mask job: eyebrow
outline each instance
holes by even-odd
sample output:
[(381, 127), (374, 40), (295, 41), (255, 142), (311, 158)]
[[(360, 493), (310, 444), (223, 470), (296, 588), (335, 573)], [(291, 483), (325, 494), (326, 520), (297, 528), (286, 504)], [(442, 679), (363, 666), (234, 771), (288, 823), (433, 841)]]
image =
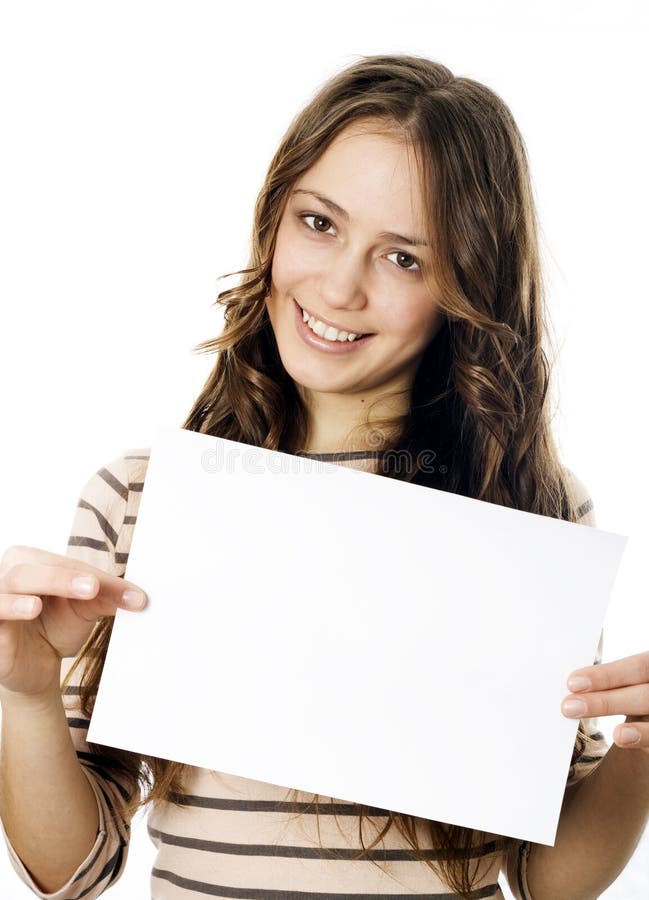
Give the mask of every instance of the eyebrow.
[[(332, 212), (340, 217), (346, 222), (350, 221), (349, 213), (338, 204), (329, 198), (314, 191), (303, 189), (294, 189), (291, 194), (308, 194), (315, 198)], [(404, 243), (414, 247), (419, 246), (430, 246), (423, 238), (406, 236), (391, 232), (386, 231), (380, 233), (379, 237)]]

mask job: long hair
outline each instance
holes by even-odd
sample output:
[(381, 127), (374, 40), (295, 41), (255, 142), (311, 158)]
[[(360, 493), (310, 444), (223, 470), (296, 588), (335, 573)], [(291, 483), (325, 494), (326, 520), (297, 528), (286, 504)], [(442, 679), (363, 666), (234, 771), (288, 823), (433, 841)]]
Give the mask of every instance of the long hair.
[[(216, 354), (214, 367), (182, 426), (186, 429), (292, 454), (304, 451), (308, 420), (306, 407), (282, 364), (266, 308), (276, 234), (288, 197), (298, 178), (312, 166), (340, 132), (352, 123), (367, 121), (394, 130), (415, 153), (427, 217), (423, 225), (431, 253), (430, 268), (422, 273), (444, 316), (443, 323), (423, 355), (415, 377), (407, 415), (373, 430), (384, 450), (378, 473), (551, 517), (576, 522), (576, 510), (552, 435), (549, 393), (551, 366), (544, 346), (550, 339), (539, 256), (537, 220), (525, 145), (508, 107), (492, 90), (475, 80), (455, 76), (448, 68), (429, 59), (403, 55), (365, 56), (327, 81), (290, 124), (272, 160), (255, 205), (249, 261), (237, 285), (221, 292), (215, 302), (224, 307), (224, 326), (220, 336), (201, 342), (194, 351)], [(460, 897), (468, 897), (478, 875), (471, 871), (471, 848), (481, 843), (485, 833), (390, 812), (385, 827), (368, 848), (364, 846), (362, 826), (366, 808), (359, 805), (359, 859), (393, 826), (399, 828), (417, 856), (445, 879)], [(99, 751), (141, 789), (128, 813), (153, 800), (173, 801), (181, 791), (187, 771), (182, 764), (101, 747)], [(85, 662), (80, 698), (86, 715), (91, 715), (113, 619), (101, 619), (75, 663)], [(436, 862), (424, 857), (418, 837), (423, 822)], [(505, 837), (494, 853), (509, 843)]]

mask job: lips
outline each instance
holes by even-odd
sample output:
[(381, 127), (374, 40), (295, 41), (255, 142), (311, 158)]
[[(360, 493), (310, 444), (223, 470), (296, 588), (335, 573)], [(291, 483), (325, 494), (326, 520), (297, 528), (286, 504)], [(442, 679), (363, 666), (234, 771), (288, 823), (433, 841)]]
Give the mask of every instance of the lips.
[(335, 328), (339, 331), (344, 331), (355, 334), (357, 335), (357, 339), (371, 335), (372, 333), (366, 333), (360, 332), (353, 328), (335, 323), (301, 306), (298, 301), (294, 299), (295, 302), (301, 311), (305, 311), (311, 316), (320, 321), (324, 324)]
[(305, 321), (302, 310), (297, 301), (293, 300), (294, 310), (294, 322), (297, 333), (303, 342), (316, 351), (329, 356), (345, 356), (358, 353), (372, 341), (375, 335), (369, 334), (363, 337), (358, 337), (351, 341), (329, 340), (315, 334)]

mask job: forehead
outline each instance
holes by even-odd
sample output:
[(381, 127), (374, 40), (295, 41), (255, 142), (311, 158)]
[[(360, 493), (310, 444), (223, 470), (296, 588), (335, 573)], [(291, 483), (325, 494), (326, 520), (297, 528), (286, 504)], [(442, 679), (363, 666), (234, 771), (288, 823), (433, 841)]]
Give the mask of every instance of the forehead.
[(335, 137), (324, 152), (296, 182), (295, 187), (325, 194), (351, 213), (360, 205), (366, 208), (372, 204), (387, 206), (397, 215), (409, 221), (422, 218), (424, 207), (419, 168), (412, 143), (393, 126), (374, 120), (365, 120), (348, 126)]

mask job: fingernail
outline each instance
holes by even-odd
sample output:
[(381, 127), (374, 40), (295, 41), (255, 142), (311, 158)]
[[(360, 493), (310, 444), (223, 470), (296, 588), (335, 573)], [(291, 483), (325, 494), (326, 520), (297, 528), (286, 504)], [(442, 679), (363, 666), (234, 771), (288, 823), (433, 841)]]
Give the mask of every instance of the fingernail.
[(122, 601), (125, 606), (131, 609), (139, 609), (145, 604), (145, 594), (139, 590), (129, 589), (122, 594)]
[(86, 597), (94, 595), (96, 588), (96, 582), (94, 576), (79, 576), (74, 578), (73, 578), (71, 583), (74, 592)]
[(565, 714), (569, 717), (580, 717), (584, 715), (587, 709), (586, 705), (583, 701), (574, 699), (564, 701), (562, 707)]
[(637, 728), (630, 727), (621, 728), (619, 740), (621, 744), (627, 745), (631, 745), (639, 742), (641, 738), (641, 734)]
[(585, 691), (590, 689), (592, 685), (591, 681), (588, 677), (582, 676), (574, 676), (569, 678), (567, 684), (569, 690), (573, 692)]

